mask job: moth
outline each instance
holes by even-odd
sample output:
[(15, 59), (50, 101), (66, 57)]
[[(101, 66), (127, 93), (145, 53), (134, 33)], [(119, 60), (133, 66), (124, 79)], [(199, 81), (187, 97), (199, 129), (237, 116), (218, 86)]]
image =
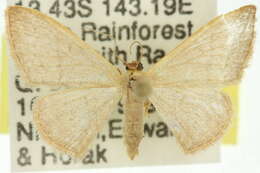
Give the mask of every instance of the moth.
[(125, 64), (126, 70), (120, 70), (111, 64), (95, 50), (84, 42), (70, 30), (53, 19), (35, 10), (16, 6), (9, 7), (6, 11), (6, 23), (9, 43), (12, 57), (24, 80), (32, 86), (42, 86), (67, 87), (71, 89), (65, 89), (37, 99), (33, 107), (33, 119), (38, 131), (43, 139), (57, 149), (75, 157), (85, 156), (89, 149), (91, 144), (103, 127), (112, 112), (116, 109), (118, 102), (122, 100), (124, 107), (124, 140), (128, 155), (132, 160), (138, 153), (138, 148), (144, 136), (144, 116), (149, 105), (153, 104), (159, 114), (172, 131), (178, 142), (185, 153), (192, 153), (206, 148), (220, 139), (231, 122), (232, 112), (232, 105), (229, 97), (222, 92), (223, 88), (230, 85), (238, 84), (252, 54), (255, 34), (254, 30), (256, 7), (252, 5), (248, 5), (226, 14), (217, 17), (201, 28), (169, 53), (157, 63), (151, 66), (148, 70), (144, 71), (141, 62), (135, 61)]

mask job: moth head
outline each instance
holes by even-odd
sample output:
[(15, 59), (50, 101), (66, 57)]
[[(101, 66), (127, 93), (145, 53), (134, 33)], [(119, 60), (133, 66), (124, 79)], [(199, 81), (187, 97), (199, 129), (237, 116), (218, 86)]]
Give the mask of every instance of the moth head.
[(141, 62), (137, 61), (133, 61), (130, 63), (126, 63), (125, 66), (127, 71), (142, 71), (143, 70), (143, 66)]

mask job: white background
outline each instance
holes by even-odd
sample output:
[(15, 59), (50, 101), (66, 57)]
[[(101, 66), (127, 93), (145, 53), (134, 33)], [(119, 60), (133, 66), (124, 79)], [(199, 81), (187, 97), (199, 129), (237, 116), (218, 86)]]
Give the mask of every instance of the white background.
[[(95, 169), (76, 171), (66, 171), (66, 173), (81, 173), (85, 172), (92, 173), (96, 172), (99, 173), (107, 172), (105, 173), (139, 172), (156, 173), (160, 172), (167, 173), (165, 172), (192, 173), (260, 173), (260, 34), (260, 13), (258, 10), (257, 17), (258, 15), (257, 30), (257, 37), (254, 55), (249, 67), (246, 71), (241, 87), (240, 114), (239, 141), (239, 144), (235, 146), (223, 146), (221, 153), (221, 163), (215, 164), (193, 165), (187, 165), (155, 167), (145, 167), (123, 168)], [(10, 167), (10, 158), (9, 135), (0, 135), (0, 173), (7, 173), (11, 172)], [(240, 7), (240, 6), (248, 4), (254, 4), (260, 9), (260, 0), (218, 0), (218, 10), (219, 14), (227, 12)], [(3, 10), (5, 7), (5, 0), (0, 0), (0, 33), (2, 33), (3, 27)], [(64, 171), (59, 171), (63, 173)]]

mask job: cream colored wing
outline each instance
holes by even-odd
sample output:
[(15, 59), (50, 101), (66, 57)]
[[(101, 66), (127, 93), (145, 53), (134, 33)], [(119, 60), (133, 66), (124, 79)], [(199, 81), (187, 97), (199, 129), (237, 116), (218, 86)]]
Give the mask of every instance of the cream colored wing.
[(119, 80), (120, 75), (117, 69), (92, 48), (86, 44), (66, 27), (60, 24), (51, 18), (35, 10), (16, 6), (8, 8), (6, 12), (6, 23), (11, 52), (12, 56), (24, 78), (30, 84), (61, 86), (78, 86), (82, 87), (87, 86), (94, 86), (103, 87), (117, 85)]
[(165, 57), (151, 68), (148, 72), (152, 79), (152, 86), (187, 87), (221, 87), (239, 82), (241, 78), (243, 70), (247, 65), (253, 49), (254, 31), (256, 7), (254, 6), (246, 6), (225, 15), (222, 15), (213, 20), (208, 24), (200, 29), (189, 38), (185, 40), (182, 44), (172, 51)]
[(117, 88), (110, 87), (112, 88), (86, 88), (66, 91), (43, 97), (37, 100), (33, 107), (34, 122), (41, 137), (50, 144), (59, 150), (75, 157), (81, 158), (86, 155), (90, 145), (96, 137), (108, 119), (108, 117), (116, 108), (116, 106), (120, 98), (120, 93)]
[(212, 144), (221, 137), (226, 129), (230, 123), (232, 115), (231, 104), (229, 97), (220, 92), (216, 90), (203, 88), (204, 89), (187, 89), (165, 88), (155, 88), (151, 97), (150, 96), (150, 101), (151, 101), (162, 118), (167, 124), (172, 131), (178, 142), (182, 147), (185, 153), (192, 153), (199, 150), (207, 147)]
[(202, 28), (184, 42), (151, 68), (146, 75), (150, 76), (153, 92), (149, 99), (153, 104), (158, 112), (172, 130), (178, 141), (186, 153), (191, 153), (206, 147), (214, 142), (221, 137), (223, 133), (230, 123), (232, 112), (229, 98), (219, 91), (221, 88), (228, 85), (237, 83), (241, 78), (244, 68), (247, 66), (253, 47), (255, 16), (256, 10), (255, 6), (246, 6), (224, 15), (218, 17)]

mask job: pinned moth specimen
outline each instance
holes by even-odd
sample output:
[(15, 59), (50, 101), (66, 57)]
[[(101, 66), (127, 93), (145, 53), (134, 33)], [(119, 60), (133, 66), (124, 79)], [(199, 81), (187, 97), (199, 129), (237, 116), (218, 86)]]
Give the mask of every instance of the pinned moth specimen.
[(124, 139), (129, 157), (133, 159), (138, 153), (138, 148), (144, 134), (144, 116), (149, 105), (153, 104), (159, 114), (172, 131), (178, 142), (185, 153), (192, 153), (206, 148), (217, 141), (223, 134), (231, 122), (232, 108), (230, 98), (221, 91), (226, 86), (238, 84), (251, 56), (255, 34), (254, 30), (256, 7), (250, 4), (224, 15), (219, 16), (197, 31), (169, 53), (157, 63), (151, 66), (148, 70), (144, 71), (141, 62), (135, 61), (125, 64), (126, 70), (120, 70), (111, 64), (103, 57), (64, 26), (49, 17), (35, 10), (17, 6), (9, 7), (6, 12), (6, 23), (11, 54), (20, 73), (25, 81), (34, 86), (43, 86), (66, 87), (70, 88), (37, 99), (33, 107), (33, 116), (34, 122), (42, 138), (57, 149), (75, 157), (82, 157), (86, 155), (93, 141), (106, 123), (111, 113), (115, 110), (120, 99), (122, 100), (124, 107)]

